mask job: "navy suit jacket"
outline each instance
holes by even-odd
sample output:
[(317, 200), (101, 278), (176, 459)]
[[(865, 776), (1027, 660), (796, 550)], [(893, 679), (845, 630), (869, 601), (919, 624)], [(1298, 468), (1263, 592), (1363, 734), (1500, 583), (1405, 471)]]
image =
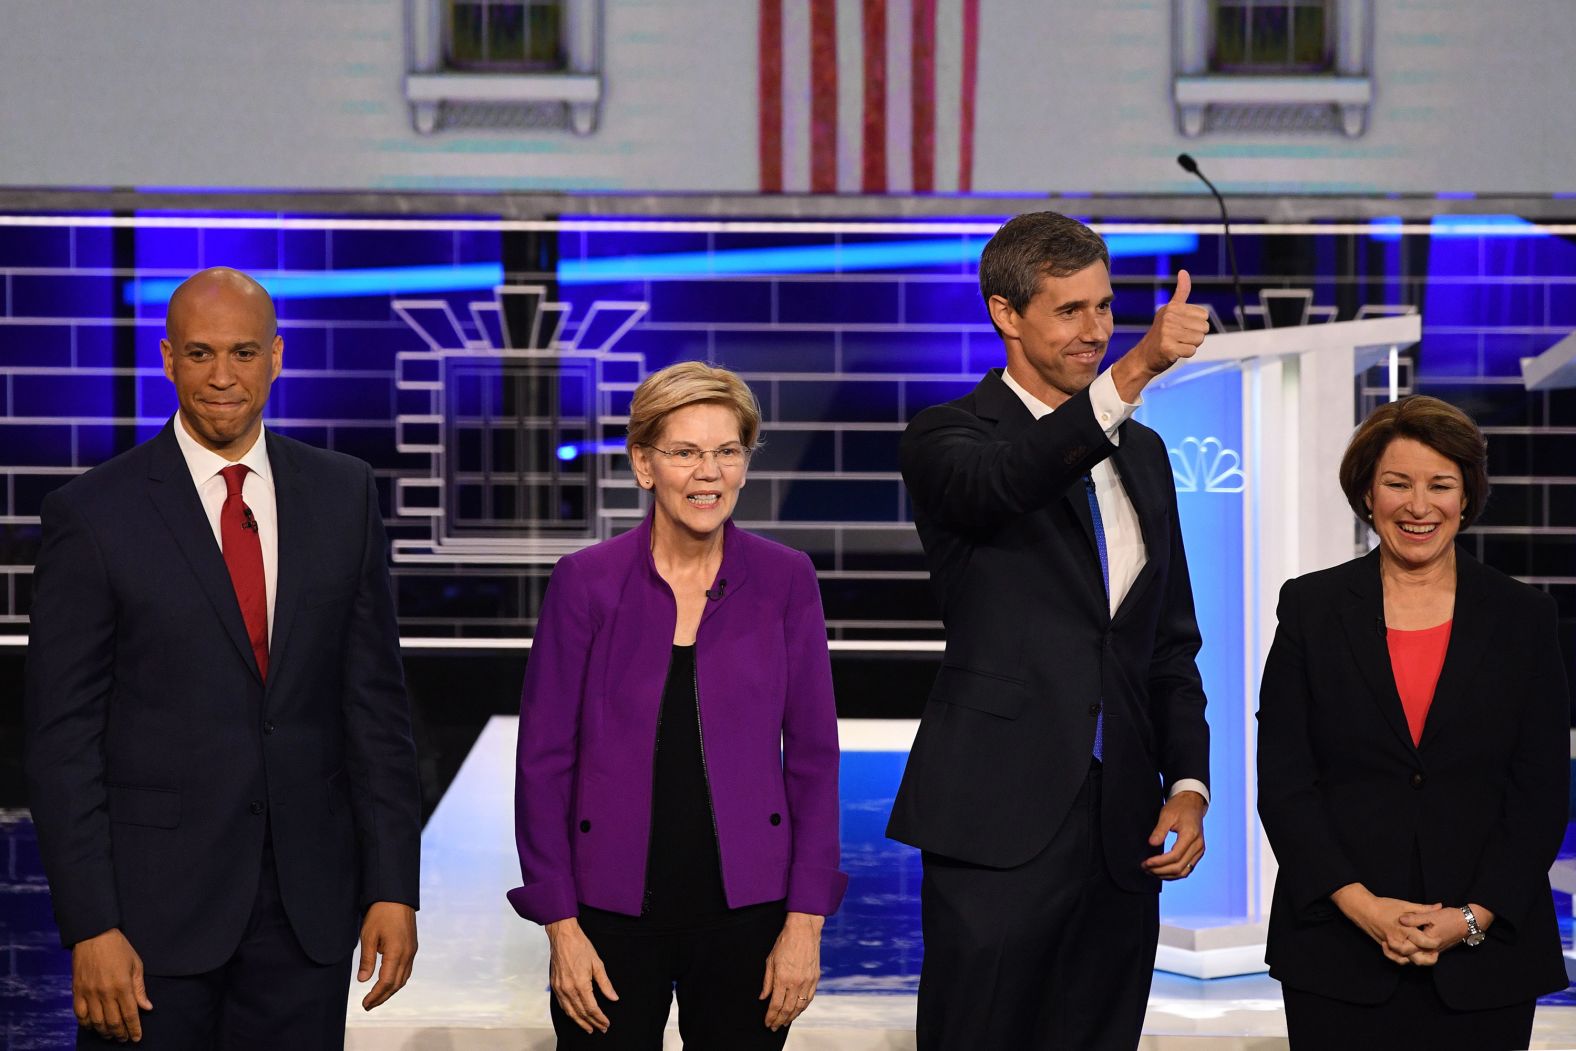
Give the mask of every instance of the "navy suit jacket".
[(1483, 945), (1449, 949), (1432, 970), (1436, 990), (1447, 1005), (1462, 1011), (1507, 1006), (1565, 988), (1567, 980), (1548, 875), (1566, 832), (1569, 782), (1568, 696), (1553, 599), (1492, 569), (1457, 548), (1457, 593), (1448, 649), (1419, 744), (1414, 744), (1395, 682), (1387, 645), (1379, 552), (1287, 582), (1281, 592), (1276, 635), (1263, 674), (1258, 719), (1259, 813), (1279, 865), (1269, 922), (1267, 957), (1271, 975), (1294, 988), (1356, 1003), (1381, 1003), (1393, 994), (1401, 971), (1328, 898), (1338, 888), (1359, 881), (1376, 895), (1454, 906), (1476, 901), (1497, 916)]
[[(1195, 657), (1200, 646), (1168, 455), (1157, 434), (1132, 420), (1122, 425), (1115, 447), (1094, 418), (1087, 389), (1038, 422), (994, 369), (966, 397), (919, 412), (903, 435), (901, 465), (947, 632), (946, 654), (921, 721), (892, 813), (888, 836), (932, 852), (983, 866), (1023, 865), (1044, 849), (1064, 820), (1088, 772), (1098, 711), (1104, 711), (1102, 827), (1108, 868), (1118, 884), (1134, 891), (1157, 890), (1159, 881), (1141, 869), (1167, 785), (1186, 777), (1208, 782), (1208, 729)], [(1148, 559), (1113, 617), (1109, 610), (1083, 478), (1091, 466), (1112, 457), (1139, 519)]]
[(228, 572), (174, 434), (174, 420), (158, 436), (51, 492), (42, 506), (43, 540), (35, 572), (25, 701), (29, 795), (62, 940), (67, 946), (118, 926), (153, 974), (192, 974), (216, 968), (237, 948), (256, 899), (265, 833), (270, 830), (284, 907), (303, 948), (319, 963), (345, 959), (357, 941), (360, 912), (380, 899), (418, 906), (419, 788), (376, 488), (366, 463), (267, 433), (278, 511), (277, 591), (267, 684), (261, 681)]

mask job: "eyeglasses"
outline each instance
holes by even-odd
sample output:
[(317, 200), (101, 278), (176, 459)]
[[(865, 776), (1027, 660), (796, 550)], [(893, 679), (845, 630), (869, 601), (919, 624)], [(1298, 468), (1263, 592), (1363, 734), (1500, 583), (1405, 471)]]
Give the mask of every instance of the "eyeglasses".
[(669, 463), (682, 469), (692, 469), (701, 464), (708, 455), (712, 456), (716, 464), (722, 468), (734, 468), (740, 466), (748, 459), (750, 450), (740, 444), (732, 443), (713, 449), (704, 450), (691, 446), (683, 446), (669, 450), (662, 449), (648, 443), (645, 447), (665, 457)]

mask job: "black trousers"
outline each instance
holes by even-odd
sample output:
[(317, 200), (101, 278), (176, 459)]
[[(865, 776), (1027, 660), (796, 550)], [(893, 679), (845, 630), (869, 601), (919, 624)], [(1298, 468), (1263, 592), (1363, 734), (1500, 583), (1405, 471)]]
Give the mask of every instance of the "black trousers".
[(241, 942), (233, 956), (220, 968), (202, 974), (173, 977), (147, 974), (144, 981), (153, 1010), (140, 1013), (144, 1039), (137, 1046), (99, 1038), (90, 1028), (79, 1029), (77, 1049), (123, 1049), (134, 1046), (147, 1051), (342, 1051), (352, 957), (326, 966), (313, 961), (301, 948), (283, 908), (271, 849), (265, 848), (256, 901)]
[(1344, 1051), (1377, 1051), (1407, 1047), (1468, 1051), (1509, 1051), (1528, 1048), (1534, 1022), (1535, 1001), (1490, 1010), (1460, 1011), (1448, 1007), (1438, 996), (1430, 969), (1406, 965), (1394, 996), (1382, 1004), (1356, 1004), (1282, 986), (1291, 1049), (1297, 1051), (1340, 1048)]
[(570, 1020), (550, 993), (550, 1012), (560, 1051), (588, 1048), (603, 1051), (661, 1051), (663, 1031), (676, 992), (679, 1008), (679, 1028), (685, 1051), (779, 1051), (786, 1043), (789, 1026), (772, 1033), (765, 1025), (767, 1002), (759, 999), (766, 962), (785, 920), (784, 910), (751, 908), (745, 915), (699, 929), (663, 932), (643, 930), (621, 917), (600, 918), (594, 910), (582, 909), (579, 922), (603, 962), (619, 1000), (610, 1001), (597, 992), (597, 1001), (610, 1023), (607, 1033), (587, 1033)]
[(917, 1032), (919, 1051), (958, 1051), (1056, 1049), (1134, 1049), (1141, 1036), (1158, 936), (1158, 894), (1125, 892), (1112, 883), (1103, 858), (1099, 817), (1101, 798), (1099, 767), (1095, 765), (1061, 828), (1040, 855), (1013, 869), (992, 869), (930, 854), (923, 855), (922, 913), (925, 947), (919, 992)]

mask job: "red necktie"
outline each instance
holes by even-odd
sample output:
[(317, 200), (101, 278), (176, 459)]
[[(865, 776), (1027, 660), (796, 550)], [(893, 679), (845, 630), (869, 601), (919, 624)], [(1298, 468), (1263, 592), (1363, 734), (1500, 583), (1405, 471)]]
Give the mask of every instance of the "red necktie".
[(261, 676), (266, 680), (268, 661), (268, 631), (266, 586), (258, 527), (252, 512), (245, 504), (242, 495), (243, 480), (251, 468), (241, 464), (234, 464), (221, 470), (227, 487), (227, 495), (220, 514), (222, 551), (236, 594)]

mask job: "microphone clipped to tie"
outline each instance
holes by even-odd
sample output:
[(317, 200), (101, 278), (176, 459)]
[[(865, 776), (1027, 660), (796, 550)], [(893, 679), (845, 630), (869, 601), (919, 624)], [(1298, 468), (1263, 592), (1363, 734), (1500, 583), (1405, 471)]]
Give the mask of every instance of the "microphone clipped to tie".
[(706, 590), (705, 595), (709, 601), (720, 601), (723, 597), (727, 582), (725, 578), (719, 579), (715, 588)]
[(242, 527), (255, 533), (259, 532), (258, 526), (252, 510), (248, 507), (243, 507), (243, 518)]

